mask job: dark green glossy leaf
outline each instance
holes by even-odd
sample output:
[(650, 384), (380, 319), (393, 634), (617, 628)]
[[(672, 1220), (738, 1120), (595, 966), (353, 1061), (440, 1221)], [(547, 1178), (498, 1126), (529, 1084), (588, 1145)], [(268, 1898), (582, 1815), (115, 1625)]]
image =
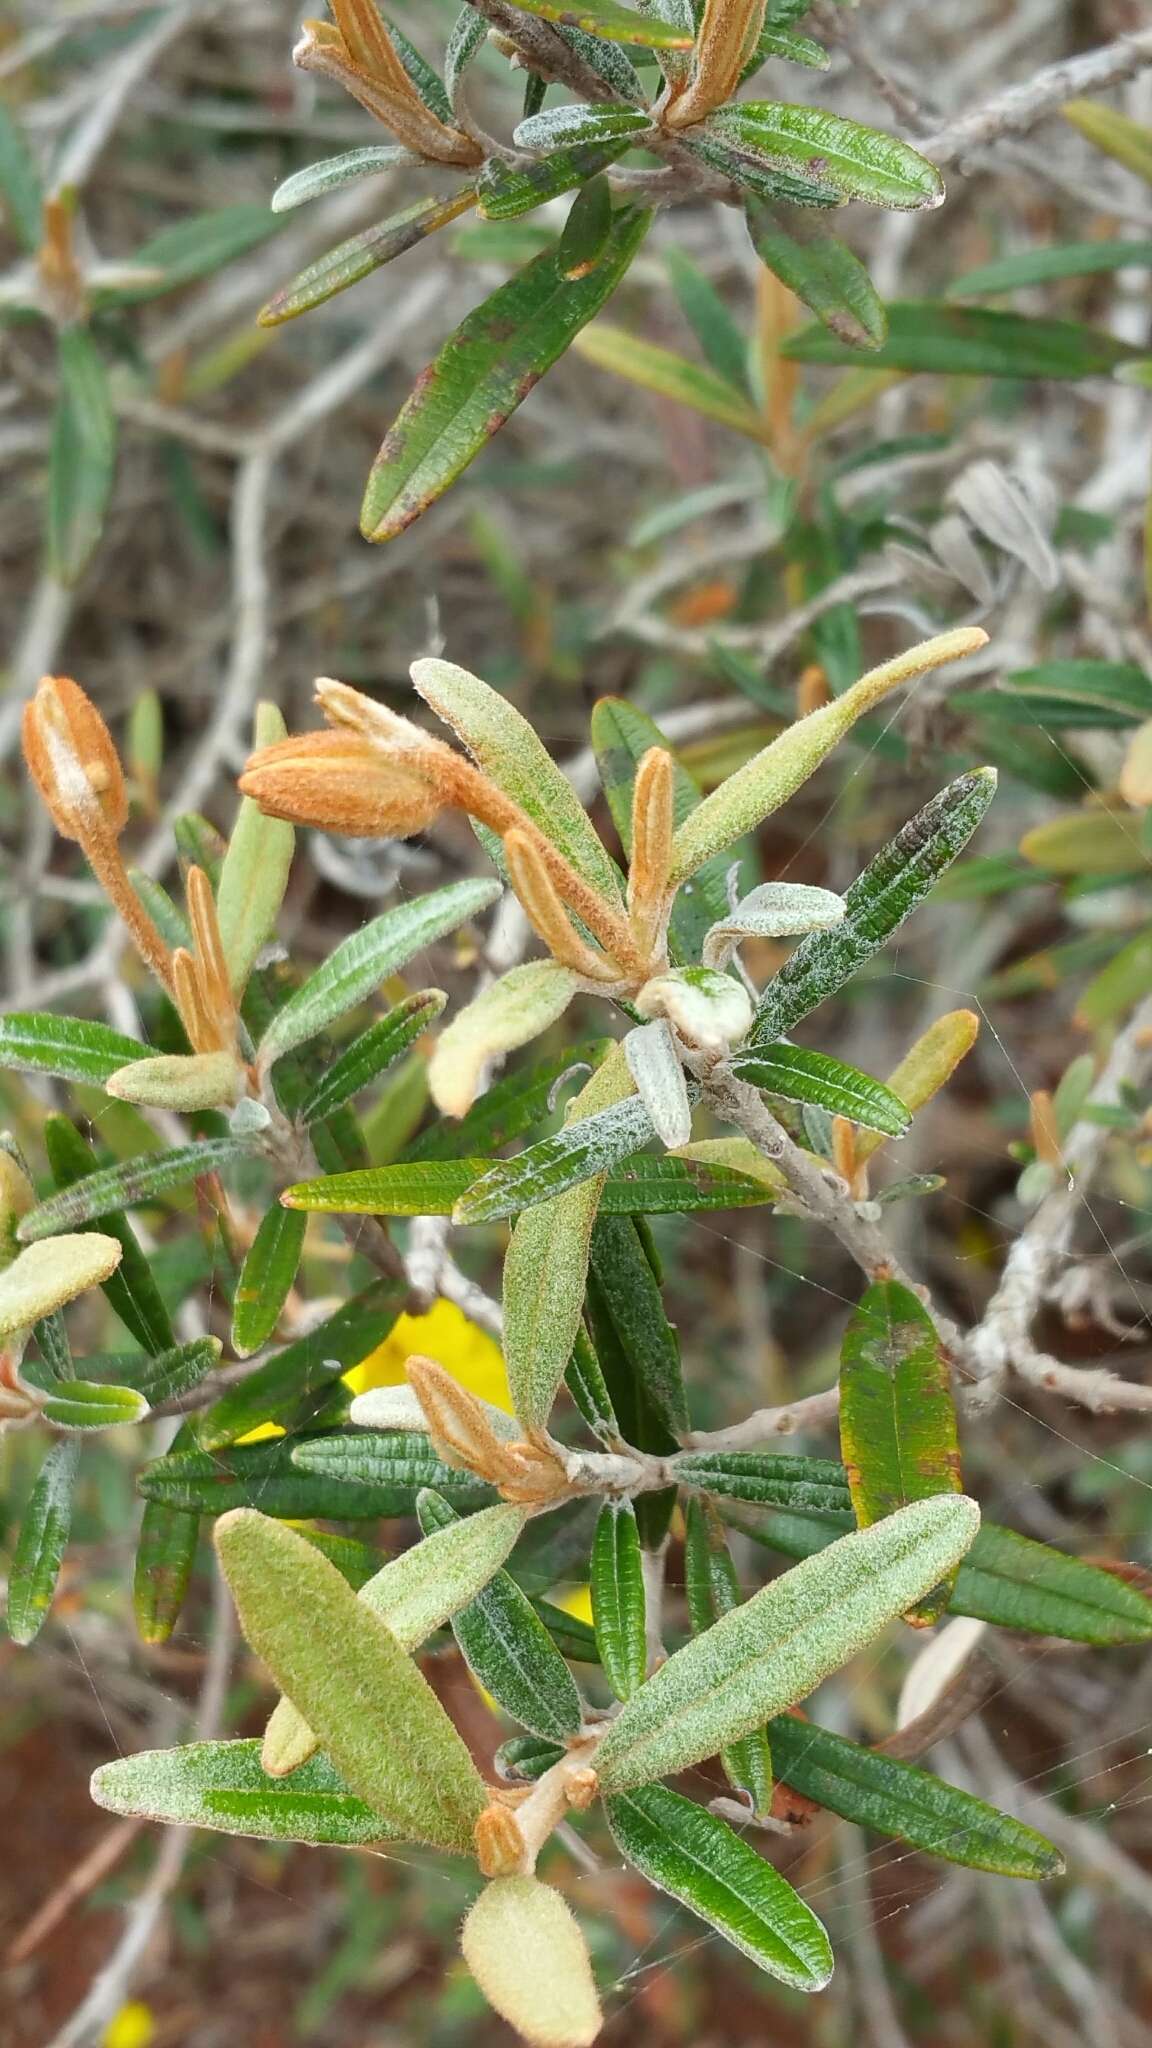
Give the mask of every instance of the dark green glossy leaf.
[[(742, 1594), (723, 1524), (713, 1504), (705, 1498), (690, 1498), (685, 1511), (685, 1590), (693, 1632), (699, 1636), (741, 1603)], [(773, 1785), (771, 1748), (766, 1730), (759, 1728), (720, 1751), (721, 1763), (731, 1784), (748, 1798), (753, 1814), (764, 1815), (770, 1811)]]
[(620, 1440), (620, 1431), (608, 1388), (592, 1343), (586, 1331), (582, 1327), (578, 1332), (565, 1377), (565, 1384), (585, 1420), (594, 1431), (608, 1442)]
[(585, 183), (570, 207), (558, 247), (558, 261), (565, 277), (572, 280), (582, 277), (600, 261), (610, 241), (613, 217), (613, 204), (610, 184), (605, 176), (597, 174)]
[(906, 1105), (886, 1085), (830, 1056), (782, 1042), (776, 1044), (759, 1044), (754, 1052), (736, 1055), (732, 1063), (734, 1073), (763, 1092), (794, 1102), (810, 1103), (828, 1114), (841, 1116), (890, 1136), (902, 1136), (912, 1120)]
[(829, 186), (845, 198), (863, 199), (888, 208), (914, 209), (939, 205), (943, 197), (943, 182), (938, 171), (925, 158), (894, 137), (821, 109), (773, 102), (739, 102), (709, 115), (701, 126), (709, 139), (716, 138), (744, 159), (771, 170), (784, 170)]
[[(286, 1520), (362, 1520), (412, 1513), (418, 1488), (431, 1482), (463, 1506), (486, 1505), (492, 1498), (490, 1490), (441, 1465), (429, 1451), (426, 1436), (393, 1435), (389, 1455), (360, 1465), (354, 1477), (339, 1447), (350, 1442), (348, 1438), (280, 1439), (211, 1452), (201, 1450), (173, 1453), (144, 1467), (137, 1482), (144, 1497), (184, 1511), (217, 1515), (245, 1505)], [(325, 1443), (338, 1447), (312, 1469), (294, 1461), (293, 1453)]]
[(422, 990), (408, 997), (362, 1032), (329, 1069), (320, 1077), (297, 1112), (301, 1122), (307, 1125), (332, 1113), (391, 1067), (442, 1012), (448, 998), (439, 990)]
[(850, 248), (829, 232), (821, 219), (806, 211), (785, 217), (763, 200), (753, 196), (745, 205), (751, 242), (762, 262), (816, 314), (821, 323), (854, 349), (874, 350), (881, 345), (887, 332), (886, 314), (867, 271)]
[(47, 1454), (25, 1508), (8, 1577), (7, 1602), (7, 1632), (16, 1643), (26, 1646), (35, 1638), (50, 1609), (71, 1525), (73, 1492), (79, 1457), (79, 1440), (65, 1440), (54, 1444)]
[(814, 1993), (827, 1983), (834, 1967), (831, 1946), (822, 1924), (790, 1884), (722, 1820), (664, 1786), (648, 1785), (605, 1800), (605, 1812), (614, 1839), (622, 1854), (655, 1886), (675, 1897), (766, 1972), (797, 1989)]
[(17, 1232), (21, 1242), (30, 1243), (152, 1201), (172, 1187), (215, 1172), (245, 1155), (249, 1148), (241, 1140), (214, 1139), (161, 1152), (151, 1152), (87, 1175), (37, 1206), (24, 1217)]
[[(117, 1214), (104, 1214), (98, 1222), (79, 1226), (115, 1237), (123, 1247), (119, 1267), (102, 1286), (107, 1300), (135, 1339), (151, 1354), (159, 1356), (172, 1352), (177, 1342), (169, 1314), (152, 1273), (151, 1266), (125, 1217)], [(46, 1151), (56, 1186), (62, 1190), (95, 1173), (96, 1156), (68, 1118), (55, 1116), (47, 1118), (43, 1131)]]
[(244, 1259), (233, 1300), (231, 1340), (238, 1357), (245, 1357), (260, 1349), (272, 1336), (296, 1276), (308, 1220), (305, 1213), (284, 1208), (277, 1202), (266, 1212)]
[[(144, 1501), (134, 1567), (133, 1604), (138, 1634), (144, 1644), (160, 1644), (169, 1639), (180, 1617), (195, 1562), (200, 1526), (200, 1515), (171, 1508), (158, 1501)], [(193, 1417), (183, 1422), (171, 1448), (175, 1455), (194, 1448), (196, 1443), (196, 1425)]]
[(677, 1483), (711, 1494), (748, 1503), (844, 1512), (852, 1508), (844, 1466), (830, 1460), (790, 1455), (724, 1451), (692, 1451), (678, 1454), (674, 1466)]
[(601, 261), (584, 279), (565, 279), (556, 249), (546, 250), (466, 318), (419, 381), (384, 442), (369, 477), (360, 525), (366, 538), (379, 542), (396, 536), (440, 496), (500, 428), (540, 378), (611, 295), (636, 254), (652, 217), (641, 209), (623, 207), (616, 213), (612, 237)]
[(45, 1013), (12, 1012), (0, 1018), (0, 1067), (102, 1085), (119, 1067), (149, 1057), (150, 1049), (101, 1023)]
[(742, 190), (770, 202), (802, 207), (835, 208), (845, 203), (841, 192), (836, 186), (819, 178), (813, 161), (812, 175), (806, 177), (777, 165), (771, 165), (762, 153), (736, 147), (732, 137), (713, 128), (710, 122), (702, 122), (684, 131), (679, 139), (683, 147), (713, 170), (728, 178)]
[[(495, 157), (488, 159), (477, 184), (477, 204), (484, 219), (498, 221), (520, 217), (549, 200), (588, 183), (633, 146), (628, 134), (559, 148), (531, 163), (512, 166)], [(570, 257), (565, 264), (563, 274), (570, 281), (574, 274)]]
[(97, 1805), (116, 1814), (135, 1815), (177, 1826), (195, 1826), (256, 1839), (356, 1847), (388, 1839), (395, 1834), (380, 1814), (352, 1794), (326, 1757), (317, 1755), (284, 1779), (269, 1778), (261, 1768), (259, 1739), (189, 1744), (175, 1749), (145, 1751), (101, 1766), (93, 1775), (90, 1794)]
[(645, 1443), (643, 1435), (633, 1435), (629, 1424), (634, 1418), (640, 1425), (647, 1409), (673, 1437), (689, 1425), (677, 1334), (665, 1315), (660, 1286), (634, 1220), (599, 1216), (591, 1237), (590, 1282), (595, 1294), (594, 1333), (608, 1324), (635, 1384), (634, 1397), (623, 1406), (597, 1337), (597, 1347), (611, 1396), (628, 1441), (640, 1448), (663, 1449), (667, 1444)]
[[(335, 1174), (286, 1189), (280, 1199), (288, 1206), (331, 1213), (366, 1213), (396, 1216), (452, 1213), (457, 1205), (490, 1169), (491, 1161), (482, 1158), (446, 1159), (433, 1158), (347, 1174)], [(680, 1213), (764, 1205), (776, 1200), (776, 1191), (764, 1181), (721, 1164), (670, 1155), (636, 1155), (607, 1176), (599, 1209), (609, 1215)]]
[(903, 922), (967, 843), (989, 807), (997, 784), (994, 770), (984, 769), (958, 777), (918, 812), (880, 852), (845, 893), (846, 915), (838, 926), (806, 936), (763, 992), (752, 1031), (756, 1046), (778, 1037), (836, 992)]
[[(346, 1488), (348, 1496), (359, 1498), (370, 1490), (380, 1503), (400, 1501), (402, 1506), (377, 1505), (376, 1514), (410, 1512), (415, 1494), (426, 1487), (443, 1494), (452, 1507), (468, 1508), (491, 1503), (493, 1489), (470, 1474), (444, 1464), (434, 1453), (428, 1436), (420, 1432), (355, 1430), (345, 1435), (315, 1436), (295, 1442), (291, 1459), (297, 1471), (323, 1480), (330, 1487)], [(350, 1513), (347, 1508), (327, 1511), (339, 1517)]]
[(494, 1760), (498, 1775), (505, 1780), (533, 1783), (565, 1755), (562, 1747), (531, 1736), (517, 1736), (509, 1739), (498, 1747)]
[[(960, 375), (1024, 378), (1077, 378), (1110, 374), (1119, 364), (1137, 359), (1141, 350), (1103, 331), (1069, 322), (974, 307), (949, 306), (929, 301), (907, 301), (888, 304), (888, 339), (869, 357), (869, 368)], [(819, 326), (787, 338), (783, 354), (805, 362), (849, 365), (859, 360), (856, 351)]]
[(407, 1295), (404, 1284), (380, 1278), (354, 1296), (302, 1338), (295, 1340), (225, 1393), (201, 1419), (198, 1440), (206, 1450), (220, 1449), (265, 1422), (287, 1422), (301, 1401), (331, 1385), (335, 1377), (358, 1364), (385, 1339), (402, 1310)]
[(645, 1591), (640, 1540), (634, 1508), (626, 1501), (619, 1504), (604, 1503), (597, 1521), (590, 1566), (590, 1584), (597, 1649), (604, 1672), (618, 1700), (627, 1700), (644, 1682), (647, 1658)]

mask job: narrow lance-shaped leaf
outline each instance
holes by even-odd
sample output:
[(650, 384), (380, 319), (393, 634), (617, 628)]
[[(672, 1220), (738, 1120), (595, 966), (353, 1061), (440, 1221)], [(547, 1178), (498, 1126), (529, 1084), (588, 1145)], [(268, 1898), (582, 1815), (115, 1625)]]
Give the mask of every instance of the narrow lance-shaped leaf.
[[(505, 1561), (524, 1525), (525, 1510), (503, 1504), (442, 1524), (420, 1542), (389, 1561), (358, 1588), (358, 1597), (382, 1618), (404, 1651), (413, 1652), (435, 1631), (472, 1600)], [(297, 1769), (315, 1749), (317, 1740), (306, 1720), (289, 1699), (282, 1700), (272, 1715), (264, 1736), (263, 1759), (265, 1768), (277, 1777)]]
[(24, 1512), (8, 1577), (7, 1622), (9, 1635), (18, 1644), (27, 1645), (35, 1638), (50, 1609), (71, 1525), (73, 1492), (78, 1465), (79, 1442), (64, 1440), (53, 1445), (43, 1463)]
[(456, 734), (478, 766), (507, 796), (511, 797), (593, 888), (612, 902), (621, 895), (620, 878), (589, 817), (567, 777), (546, 750), (529, 721), (501, 693), (457, 664), (427, 657), (412, 663), (411, 674), (415, 689), (436, 714)]
[(988, 639), (980, 628), (960, 628), (934, 637), (866, 674), (844, 694), (798, 720), (711, 793), (678, 830), (674, 840), (673, 880), (683, 880), (704, 862), (780, 807), (810, 776), (857, 719), (903, 683), (979, 649)]
[[(591, 718), (591, 737), (601, 781), (613, 822), (630, 857), (633, 789), (640, 760), (652, 747), (668, 748), (663, 732), (647, 714), (623, 698), (607, 697), (597, 701)], [(730, 861), (720, 857), (704, 865), (676, 895), (671, 912), (670, 933), (675, 962), (698, 961), (707, 929), (728, 913), (727, 874)], [(700, 787), (677, 759), (673, 778), (673, 812), (676, 825), (680, 826), (701, 801)], [(593, 327), (584, 338), (602, 331)]]
[[(557, 196), (588, 184), (632, 147), (631, 136), (620, 135), (600, 141), (578, 142), (559, 148), (533, 162), (511, 165), (496, 157), (489, 159), (478, 182), (476, 196), (482, 218), (495, 221), (518, 218)], [(568, 260), (561, 271), (568, 282), (587, 274), (590, 268), (578, 269)]]
[(483, 1783), (457, 1731), (418, 1670), (379, 1617), (363, 1605), (331, 1564), (293, 1530), (250, 1511), (237, 1511), (216, 1525), (217, 1549), (248, 1640), (316, 1730), (324, 1747), (352, 1790), (402, 1834), (447, 1850), (468, 1851), (475, 1823), (486, 1803)]
[[(295, 841), (294, 827), (284, 821), (267, 816), (252, 799), (244, 797), (240, 805), (221, 870), (215, 901), (221, 941), (234, 996), (241, 997), (260, 950), (273, 934), (289, 876)], [(286, 729), (280, 711), (269, 702), (258, 705), (253, 736), (256, 748), (266, 747), (285, 737)]]
[(590, 1568), (591, 1597), (598, 1653), (608, 1680), (618, 1700), (628, 1700), (644, 1682), (647, 1658), (645, 1593), (640, 1539), (634, 1509), (629, 1501), (620, 1504), (604, 1503), (596, 1525)]
[(937, 169), (916, 151), (894, 137), (822, 109), (772, 102), (739, 102), (710, 115), (704, 130), (743, 157), (802, 175), (809, 172), (847, 198), (862, 199), (888, 208), (909, 209), (940, 206), (944, 196), (943, 182)]
[(258, 316), (258, 324), (267, 329), (292, 320), (333, 298), (416, 245), (476, 205), (477, 193), (470, 186), (445, 198), (431, 197), (420, 200), (398, 214), (351, 237), (308, 266), (264, 305)]
[[(375, 1511), (380, 1514), (410, 1511), (416, 1492), (427, 1486), (443, 1492), (454, 1507), (480, 1505), (492, 1498), (490, 1487), (471, 1473), (443, 1463), (435, 1454), (426, 1435), (392, 1430), (377, 1433), (361, 1428), (349, 1433), (305, 1437), (291, 1445), (292, 1462), (297, 1470), (348, 1488), (349, 1498), (361, 1495), (365, 1489), (376, 1489), (381, 1503)], [(386, 1505), (389, 1499), (403, 1501), (403, 1507)]]
[(828, 928), (840, 922), (845, 914), (844, 900), (833, 892), (804, 884), (766, 883), (752, 890), (708, 930), (703, 941), (702, 962), (707, 968), (725, 968), (737, 946), (746, 938), (773, 938)]
[(657, 395), (671, 399), (759, 443), (768, 444), (771, 430), (756, 407), (713, 369), (635, 335), (607, 320), (596, 320), (574, 339), (575, 352), (586, 360)]
[[(886, 1085), (914, 1114), (933, 1099), (974, 1044), (979, 1028), (979, 1019), (974, 1011), (960, 1010), (947, 1013), (932, 1024), (916, 1041), (888, 1078)], [(857, 1166), (867, 1160), (883, 1142), (882, 1135), (872, 1132), (857, 1132), (855, 1139), (855, 1158)]]
[(114, 477), (118, 429), (110, 395), (107, 370), (98, 348), (85, 326), (67, 326), (61, 330), (58, 345), (59, 392), (53, 425), (48, 468), (48, 555), (54, 574), (64, 583), (74, 583), (84, 570), (100, 538)]
[(887, 335), (887, 315), (864, 266), (846, 244), (833, 235), (818, 216), (798, 210), (786, 218), (765, 200), (752, 195), (746, 203), (746, 216), (752, 245), (763, 263), (842, 341), (856, 349), (876, 350)]
[[(681, 1213), (762, 1205), (776, 1200), (781, 1188), (761, 1158), (740, 1170), (694, 1146), (683, 1156), (635, 1155), (604, 1179), (600, 1207), (606, 1215)], [(329, 1213), (365, 1213), (392, 1216), (452, 1214), (458, 1201), (492, 1168), (489, 1158), (430, 1159), (378, 1169), (328, 1176), (285, 1189), (280, 1200), (287, 1206)], [(704, 1141), (705, 1145), (726, 1144), (721, 1141)]]
[[(903, 301), (887, 304), (888, 335), (869, 357), (868, 370), (891, 369), (908, 373), (929, 372), (951, 375), (1067, 379), (1111, 374), (1120, 364), (1137, 360), (1140, 348), (1096, 328), (1060, 320), (1028, 316), (986, 308), (942, 304), (931, 301)], [(782, 353), (792, 360), (850, 366), (860, 364), (857, 349), (819, 325), (786, 338)]]
[[(133, 1586), (133, 1605), (140, 1641), (150, 1645), (167, 1642), (178, 1621), (191, 1578), (198, 1543), (200, 1518), (196, 1513), (178, 1510), (156, 1501), (145, 1501), (137, 1544)], [(195, 1420), (185, 1420), (172, 1444), (175, 1451), (190, 1449), (195, 1441)]]
[(985, 768), (957, 778), (915, 815), (874, 859), (845, 893), (846, 916), (835, 928), (806, 937), (763, 992), (752, 1036), (756, 1044), (779, 1036), (837, 991), (903, 922), (965, 846), (988, 809), (996, 788), (996, 771)]
[(874, 1527), (844, 1538), (768, 1586), (672, 1656), (623, 1707), (597, 1752), (597, 1770), (604, 1793), (623, 1791), (687, 1767), (747, 1734), (774, 1714), (802, 1698), (938, 1583), (970, 1546), (979, 1525), (978, 1507), (962, 1495), (915, 1503)]
[(286, 1785), (268, 1777), (261, 1767), (259, 1742), (250, 1740), (196, 1743), (172, 1749), (145, 1751), (101, 1766), (92, 1776), (90, 1791), (96, 1805), (106, 1810), (178, 1826), (195, 1826), (262, 1840), (360, 1846), (387, 1839), (395, 1832), (375, 1808), (355, 1796), (325, 1757), (317, 1757)]
[(690, 1451), (677, 1454), (672, 1467), (677, 1483), (712, 1495), (754, 1504), (843, 1513), (852, 1508), (845, 1467), (832, 1460), (772, 1453), (716, 1451)]
[(447, 999), (442, 991), (431, 989), (415, 992), (365, 1029), (323, 1074), (301, 1104), (297, 1117), (305, 1126), (330, 1115), (391, 1067), (441, 1014)]
[(100, 1085), (129, 1062), (150, 1058), (150, 1048), (98, 1022), (42, 1013), (11, 1012), (0, 1018), (0, 1067)]
[(257, 1507), (284, 1520), (370, 1520), (412, 1513), (417, 1492), (424, 1485), (435, 1485), (454, 1503), (466, 1508), (486, 1505), (492, 1498), (491, 1490), (471, 1477), (442, 1464), (429, 1450), (427, 1437), (393, 1433), (385, 1447), (364, 1432), (357, 1432), (355, 1438), (323, 1436), (277, 1439), (209, 1452), (199, 1449), (171, 1453), (143, 1468), (137, 1479), (141, 1495), (179, 1509), (217, 1516), (239, 1507)]
[[(689, 1426), (677, 1333), (668, 1319), (643, 1226), (632, 1220), (600, 1217), (593, 1235), (590, 1272), (595, 1292), (589, 1296), (593, 1322), (599, 1329), (607, 1319), (632, 1381), (632, 1395), (626, 1402), (614, 1386), (613, 1392), (628, 1440), (640, 1448), (659, 1451), (673, 1448), (677, 1434)], [(659, 1441), (646, 1441), (646, 1417), (658, 1420)]]
[(29, 1244), (123, 1210), (147, 1204), (173, 1187), (215, 1172), (245, 1155), (249, 1149), (240, 1139), (212, 1139), (162, 1152), (150, 1152), (91, 1174), (43, 1201), (22, 1220), (18, 1233), (22, 1241)]
[[(115, 1237), (121, 1248), (120, 1262), (102, 1284), (106, 1298), (137, 1341), (154, 1356), (173, 1350), (176, 1340), (171, 1321), (147, 1259), (125, 1217), (111, 1213), (102, 1217), (100, 1224), (82, 1224), (82, 1231)], [(43, 1132), (46, 1152), (57, 1188), (64, 1189), (93, 1174), (95, 1154), (68, 1118), (61, 1116), (48, 1117)]]
[(391, 1279), (378, 1279), (343, 1302), (335, 1312), (226, 1391), (198, 1423), (198, 1441), (204, 1450), (215, 1450), (243, 1436), (264, 1422), (286, 1422), (305, 1398), (325, 1389), (337, 1375), (358, 1364), (387, 1337), (404, 1305), (406, 1286)]
[(249, 1356), (271, 1338), (295, 1279), (308, 1218), (303, 1212), (286, 1209), (276, 1203), (267, 1211), (244, 1258), (233, 1301), (231, 1344), (239, 1357)]
[(8, 107), (0, 104), (0, 195), (4, 220), (15, 238), (28, 253), (34, 255), (41, 245), (43, 193), (35, 161), (22, 129)]
[(361, 516), (361, 532), (373, 542), (394, 538), (434, 502), (497, 432), (543, 374), (605, 302), (627, 270), (647, 230), (651, 214), (625, 206), (617, 211), (611, 239), (601, 260), (588, 275), (575, 281), (564, 276), (556, 249), (545, 251), (464, 320), (418, 383), (384, 441), (368, 481)]
[(763, 1092), (790, 1101), (811, 1104), (829, 1114), (844, 1117), (895, 1138), (903, 1135), (912, 1119), (906, 1105), (884, 1084), (828, 1055), (784, 1043), (758, 1045), (755, 1050), (737, 1055), (732, 1062), (733, 1073)]
[(691, 1136), (691, 1108), (686, 1077), (671, 1029), (665, 1017), (629, 1031), (623, 1042), (629, 1069), (655, 1133), (662, 1143), (670, 1147), (687, 1144)]
[[(840, 1376), (840, 1430), (842, 1450), (858, 1524), (864, 1528), (912, 1501), (961, 1489), (960, 1455), (949, 1365), (929, 1313), (910, 1290), (894, 1280), (873, 1283), (860, 1302), (844, 1335)], [(948, 1606), (953, 1581), (949, 1578), (907, 1617), (922, 1626), (935, 1621)]]
[(499, 882), (467, 879), (386, 912), (344, 940), (275, 1015), (260, 1044), (258, 1058), (264, 1072), (288, 1051), (323, 1032), (330, 1024), (373, 994), (381, 983), (423, 949), (492, 905), (501, 893)]
[(959, 1864), (1019, 1878), (1038, 1879), (1059, 1875), (1064, 1865), (1060, 1851), (1041, 1834), (928, 1772), (859, 1745), (799, 1717), (790, 1715), (774, 1718), (769, 1731), (780, 1776), (799, 1793), (847, 1819)]
[(621, 1160), (629, 1157), (654, 1136), (651, 1117), (640, 1095), (631, 1095), (594, 1114), (567, 1125), (552, 1137), (541, 1140), (509, 1161), (498, 1162), (459, 1199), (453, 1215), (459, 1223), (487, 1222), (537, 1207), (578, 1184), (592, 1182)]
[(588, 35), (649, 48), (682, 48), (691, 46), (692, 34), (652, 13), (641, 13), (615, 4), (615, 0), (522, 0), (523, 11), (551, 21), (573, 26)]
[[(693, 1631), (699, 1636), (741, 1602), (741, 1591), (722, 1522), (711, 1501), (692, 1498), (686, 1507), (685, 1588)], [(721, 1750), (720, 1759), (729, 1781), (748, 1798), (753, 1813), (759, 1816), (770, 1811), (773, 1784), (771, 1749), (766, 1731), (761, 1727)]]
[(815, 1993), (829, 1981), (833, 1967), (832, 1949), (823, 1925), (793, 1887), (722, 1820), (666, 1787), (651, 1784), (605, 1800), (606, 1814), (613, 1837), (622, 1853), (650, 1882), (684, 1904), (766, 1972), (798, 1990)]
[(273, 193), (270, 204), (273, 213), (283, 213), (367, 176), (375, 175), (399, 165), (411, 164), (415, 161), (407, 150), (395, 145), (367, 145), (305, 167), (282, 182)]
[(487, 1062), (535, 1038), (565, 1013), (578, 988), (576, 975), (551, 959), (521, 963), (493, 982), (457, 1014), (440, 1035), (428, 1069), (428, 1088), (437, 1107), (447, 1115), (464, 1116), (475, 1100)]
[(563, 145), (579, 144), (616, 139), (627, 140), (652, 129), (652, 117), (647, 111), (607, 104), (592, 105), (564, 103), (521, 121), (514, 131), (513, 140), (519, 149), (534, 151), (551, 151)]
[(523, 2038), (541, 2048), (588, 2048), (600, 2032), (602, 2017), (584, 1937), (561, 1893), (532, 1876), (496, 1878), (480, 1893), (465, 1922), (461, 1940), (465, 1961), (489, 2003)]
[(43, 1399), (41, 1412), (45, 1421), (59, 1430), (84, 1432), (137, 1423), (149, 1413), (149, 1403), (135, 1388), (73, 1378)]
[[(603, 1180), (598, 1175), (518, 1216), (504, 1263), (505, 1361), (516, 1413), (525, 1429), (542, 1429), (546, 1424), (580, 1327), (592, 1229)], [(631, 1087), (622, 1052), (616, 1046), (570, 1107), (569, 1122), (577, 1122), (620, 1100)]]
[(576, 195), (565, 222), (558, 247), (558, 261), (563, 274), (568, 280), (578, 280), (598, 264), (607, 249), (612, 234), (613, 206), (611, 187), (606, 176), (599, 172), (587, 180)]
[[(575, 1682), (528, 1599), (507, 1573), (499, 1569), (468, 1604), (453, 1613), (452, 1628), (459, 1648), (472, 1673), (508, 1714), (531, 1732), (548, 1740), (563, 1741), (579, 1732), (584, 1714)], [(422, 1493), (416, 1506), (424, 1533), (448, 1529), (457, 1518), (448, 1503), (431, 1490)]]

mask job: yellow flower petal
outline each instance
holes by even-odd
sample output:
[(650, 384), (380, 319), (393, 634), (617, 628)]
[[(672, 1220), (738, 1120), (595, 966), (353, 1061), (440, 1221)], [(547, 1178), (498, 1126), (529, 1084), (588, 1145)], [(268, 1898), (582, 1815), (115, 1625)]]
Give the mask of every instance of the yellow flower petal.
[(502, 1354), (493, 1337), (467, 1318), (457, 1305), (440, 1299), (424, 1316), (401, 1315), (386, 1339), (344, 1378), (357, 1394), (377, 1387), (403, 1384), (406, 1359), (417, 1353), (444, 1366), (465, 1390), (511, 1413), (512, 1403)]
[(148, 2048), (155, 2036), (155, 2022), (151, 2007), (140, 2001), (132, 2001), (123, 2005), (107, 2026), (101, 2038), (101, 2048)]

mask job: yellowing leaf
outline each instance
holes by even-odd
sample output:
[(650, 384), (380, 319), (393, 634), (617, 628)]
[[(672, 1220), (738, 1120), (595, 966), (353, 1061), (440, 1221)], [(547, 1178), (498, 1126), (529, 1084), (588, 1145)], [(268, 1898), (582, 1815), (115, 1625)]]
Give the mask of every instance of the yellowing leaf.
[(465, 1922), (461, 1947), (470, 1970), (493, 2008), (536, 2048), (587, 2048), (600, 2031), (601, 2013), (584, 1938), (566, 1902), (556, 1890), (531, 1876), (497, 1878), (479, 1895)]

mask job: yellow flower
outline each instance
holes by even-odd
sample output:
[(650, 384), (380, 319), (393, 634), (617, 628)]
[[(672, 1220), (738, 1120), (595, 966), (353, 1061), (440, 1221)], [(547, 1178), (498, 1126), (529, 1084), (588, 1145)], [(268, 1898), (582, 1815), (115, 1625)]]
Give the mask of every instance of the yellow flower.
[(123, 2005), (107, 2026), (101, 2038), (101, 2048), (148, 2048), (155, 2035), (155, 2023), (151, 2008), (143, 2002), (132, 2001)]
[(401, 1315), (386, 1339), (344, 1378), (357, 1394), (372, 1388), (405, 1383), (405, 1361), (416, 1352), (441, 1364), (469, 1392), (511, 1413), (512, 1403), (501, 1349), (490, 1335), (467, 1318), (458, 1306), (441, 1298), (425, 1315)]

